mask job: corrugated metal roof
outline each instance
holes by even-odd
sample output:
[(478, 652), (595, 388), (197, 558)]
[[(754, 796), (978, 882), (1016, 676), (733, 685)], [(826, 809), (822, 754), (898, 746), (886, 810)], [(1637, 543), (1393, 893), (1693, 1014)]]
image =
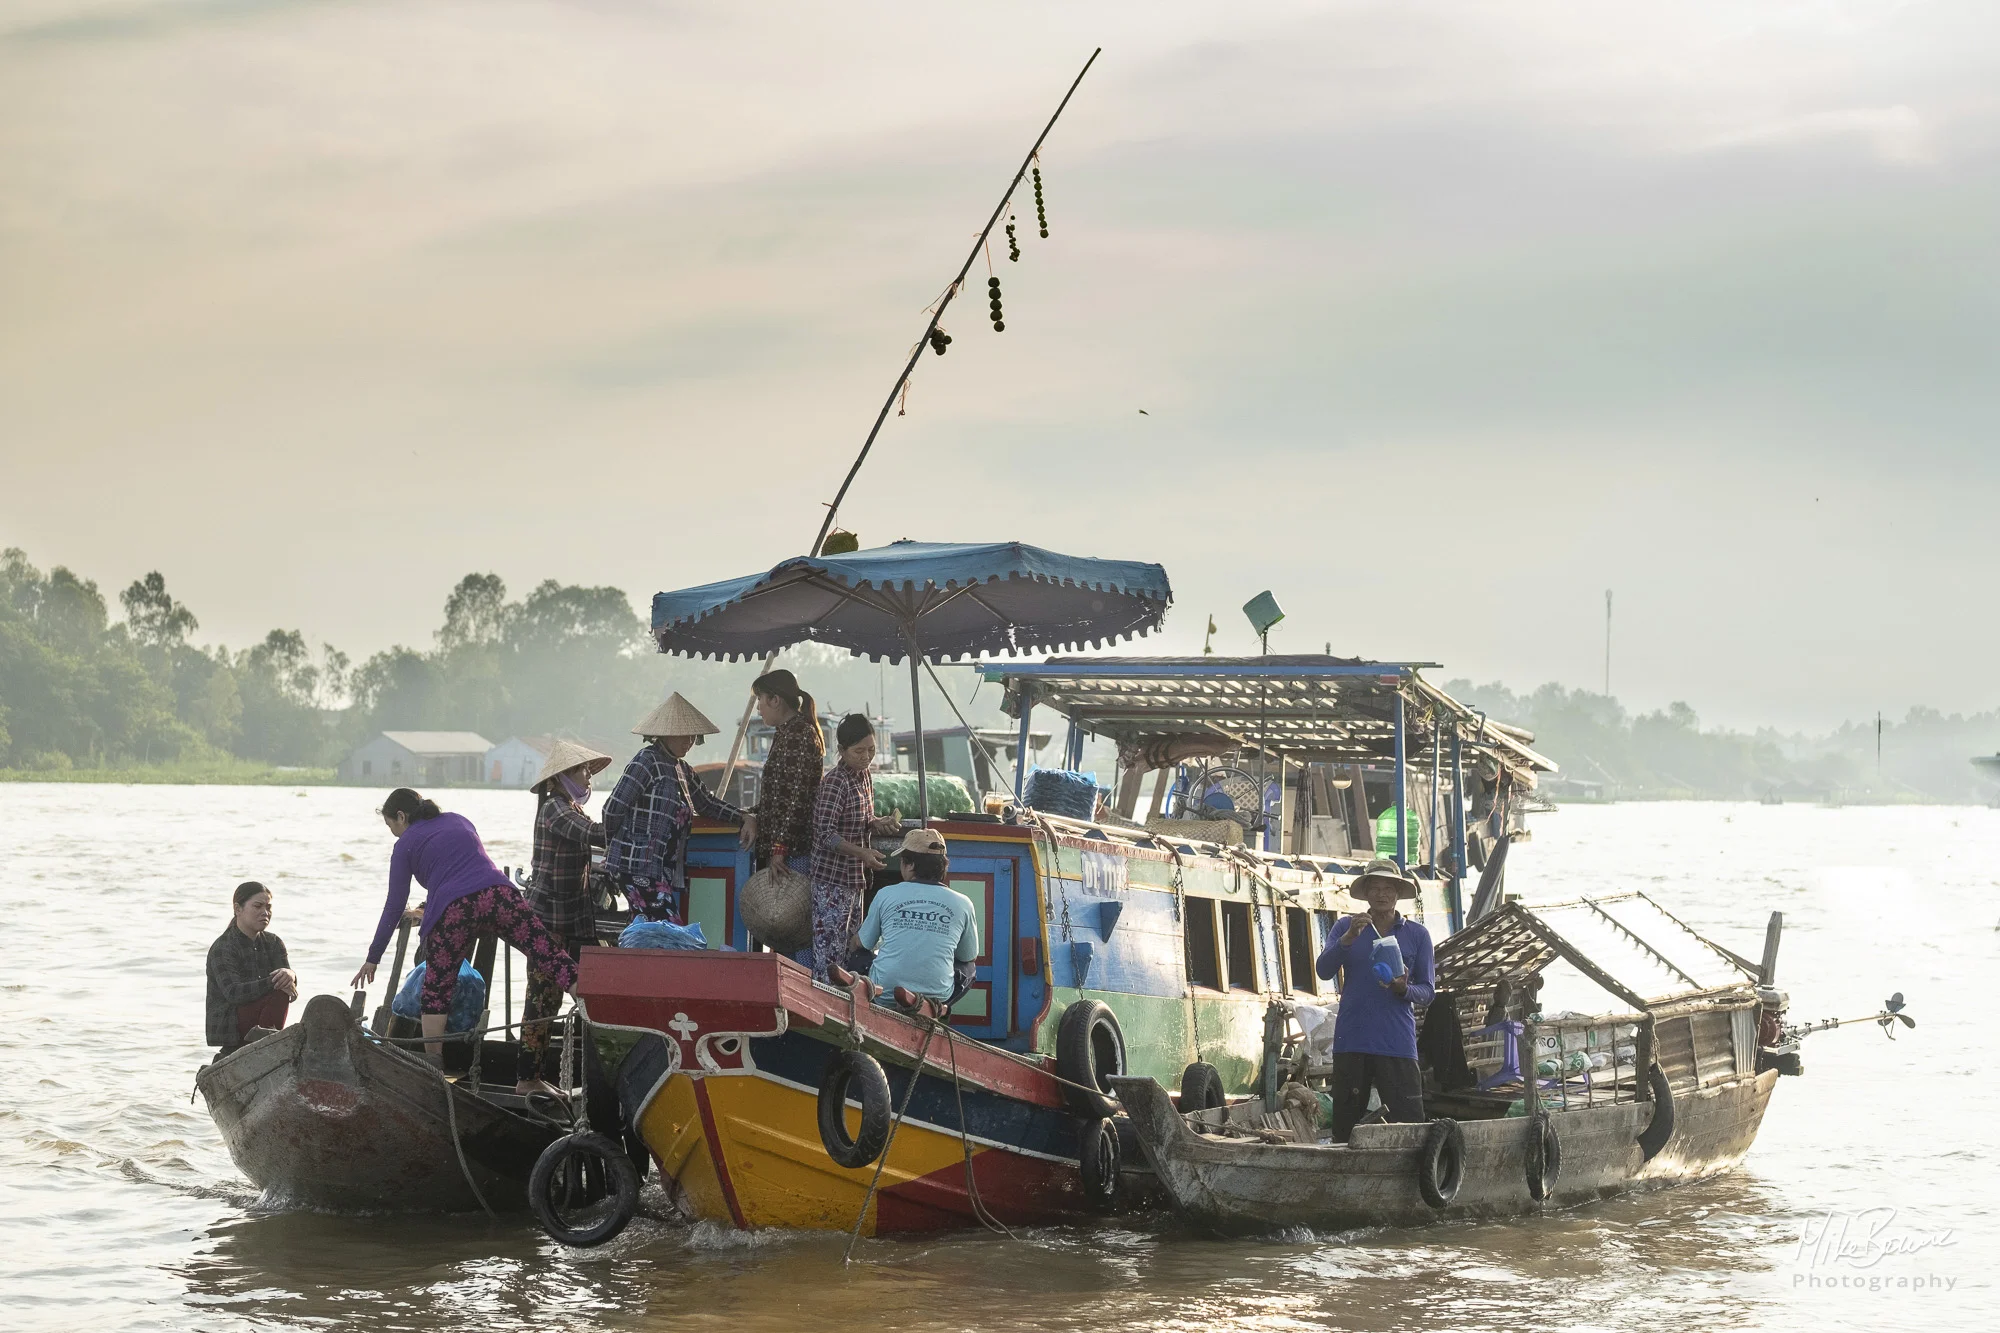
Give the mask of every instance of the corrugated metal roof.
[(476, 754), (483, 757), (493, 744), (476, 733), (465, 731), (386, 731), (380, 734), (414, 753), (430, 755), (459, 755)]
[[(1629, 892), (1551, 904), (1510, 903), (1437, 945), (1437, 977), (1439, 988), (1467, 992), (1489, 988), (1504, 977), (1518, 978), (1549, 969), (1552, 978), (1583, 980), (1634, 1007), (1655, 1005), (1681, 997), (1750, 985), (1753, 978), (1738, 962), (1640, 892)], [(1544, 1010), (1575, 1006), (1573, 998), (1544, 993)]]
[(1457, 731), (1470, 761), (1484, 755), (1519, 774), (1554, 771), (1557, 765), (1527, 746), (1514, 728), (1499, 729), (1416, 674), (1423, 663), (1376, 662), (1322, 655), (1273, 655), (1250, 658), (1197, 657), (1181, 658), (1059, 657), (1035, 664), (996, 663), (981, 667), (985, 679), (1003, 684), (1006, 710), (1017, 718), (1024, 698), (1066, 715), (1090, 733), (1133, 748), (1183, 737), (1211, 738), (1310, 762), (1380, 762), (1394, 757), (1395, 697), (1405, 699), (1406, 753), (1412, 762), (1426, 762), (1431, 737)]

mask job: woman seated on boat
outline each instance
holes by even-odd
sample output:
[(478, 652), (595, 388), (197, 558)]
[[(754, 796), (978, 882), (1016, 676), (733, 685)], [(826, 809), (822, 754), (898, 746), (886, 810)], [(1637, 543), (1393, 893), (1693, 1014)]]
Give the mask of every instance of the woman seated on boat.
[(220, 1047), (218, 1059), (235, 1051), (253, 1029), (282, 1029), (289, 1003), (297, 998), (298, 978), (289, 966), (285, 943), (268, 929), (272, 916), (272, 896), (266, 887), (254, 881), (239, 884), (233, 894), (233, 921), (212, 944), (207, 954), (206, 1035), (208, 1045)]
[(812, 966), (816, 980), (830, 980), (830, 967), (843, 963), (855, 944), (871, 872), (885, 867), (887, 859), (868, 844), (871, 832), (894, 833), (901, 825), (895, 817), (875, 817), (871, 772), (877, 746), (872, 721), (860, 714), (848, 714), (837, 727), (838, 763), (823, 777), (816, 794), (813, 817), (812, 902)]
[[(632, 759), (603, 807), (602, 817), (608, 840), (605, 864), (634, 910), (650, 920), (670, 920), (685, 925), (686, 853), (690, 827), (696, 814), (720, 822), (743, 823), (745, 813), (710, 792), (683, 757), (706, 736), (720, 729), (676, 692), (632, 728), (648, 742)], [(738, 838), (746, 846), (752, 832), (746, 825)]]
[[(1399, 912), (1398, 900), (1416, 898), (1417, 886), (1392, 859), (1372, 860), (1348, 890), (1369, 909), (1336, 921), (1315, 967), (1320, 978), (1331, 980), (1344, 971), (1335, 1026), (1330, 1092), (1334, 1103), (1330, 1133), (1335, 1141), (1345, 1141), (1367, 1110), (1371, 1088), (1379, 1094), (1388, 1121), (1413, 1122), (1425, 1121), (1414, 1009), (1433, 999), (1433, 945), (1426, 927)], [(1394, 938), (1406, 971), (1384, 982), (1375, 969), (1375, 943)]]
[[(897, 1008), (928, 1017), (943, 1018), (962, 987), (961, 977), (980, 953), (978, 928), (971, 901), (945, 884), (949, 864), (946, 842), (937, 831), (921, 827), (907, 833), (898, 857), (901, 882), (881, 888), (871, 903), (859, 932), (860, 945), (876, 952), (868, 977), (872, 994), (891, 996)], [(853, 977), (836, 964), (829, 969), (830, 979), (840, 985), (852, 985)]]
[[(595, 943), (595, 905), (589, 887), (591, 850), (606, 843), (605, 829), (583, 809), (592, 789), (592, 776), (610, 764), (610, 757), (570, 741), (556, 740), (532, 789), (539, 799), (533, 837), (532, 876), (526, 897), (533, 911), (573, 958), (580, 958), (582, 946)], [(530, 973), (521, 1033), (517, 1090), (523, 1094), (546, 1087), (556, 1072), (550, 1039), (550, 1022), (560, 1010), (562, 995), (546, 973)]]
[[(460, 965), (480, 937), (491, 934), (502, 938), (526, 955), (532, 987), (539, 972), (558, 993), (571, 992), (576, 980), (576, 963), (487, 854), (473, 824), (461, 814), (442, 812), (436, 803), (407, 788), (397, 788), (384, 801), (379, 814), (396, 842), (390, 861), (388, 896), (366, 959), (350, 984), (359, 989), (371, 983), (390, 936), (405, 915), (412, 877), (428, 891), (420, 916), (424, 973), (419, 1006), (424, 1037), (443, 1038)], [(442, 1041), (429, 1041), (425, 1049), (434, 1057), (442, 1056)]]
[(747, 815), (746, 829), (750, 834), (754, 868), (763, 869), (781, 849), (789, 867), (803, 874), (810, 869), (814, 802), (824, 769), (824, 742), (814, 699), (800, 687), (791, 670), (779, 669), (760, 676), (751, 684), (759, 719), (775, 729), (760, 775), (757, 807)]

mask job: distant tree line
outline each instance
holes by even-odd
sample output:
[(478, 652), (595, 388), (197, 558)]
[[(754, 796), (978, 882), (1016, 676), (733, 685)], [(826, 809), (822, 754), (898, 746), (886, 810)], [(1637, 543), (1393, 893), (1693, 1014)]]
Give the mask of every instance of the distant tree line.
[(1827, 736), (1703, 729), (1695, 711), (1685, 701), (1633, 716), (1613, 697), (1551, 683), (1521, 695), (1498, 683), (1479, 685), (1460, 678), (1446, 683), (1445, 690), (1468, 705), (1535, 733), (1534, 747), (1562, 765), (1557, 788), (1569, 783), (1593, 784), (1608, 798), (1819, 799), (1924, 799), (1944, 801), (1992, 801), (2000, 791), (1971, 766), (1971, 757), (2000, 750), (2000, 711), (1965, 716), (1919, 707), (1882, 725), (1879, 762), (1875, 723), (1850, 723)]
[(198, 616), (172, 596), (161, 573), (149, 573), (118, 594), (119, 621), (96, 584), (59, 566), (44, 575), (19, 548), (0, 553), (0, 767), (41, 770), (171, 762), (226, 755), (278, 765), (331, 766), (357, 741), (381, 729), (473, 729), (497, 738), (528, 732), (608, 733), (625, 730), (658, 696), (659, 666), (643, 627), (620, 589), (543, 583), (515, 602), (497, 575), (470, 574), (451, 592), (434, 647), (427, 651), (396, 645), (357, 665), (330, 644), (313, 645), (297, 629), (275, 629), (249, 649), (195, 645)]
[[(43, 574), (19, 548), (0, 553), (0, 768), (41, 770), (177, 763), (225, 756), (283, 766), (330, 767), (358, 742), (383, 729), (472, 730), (496, 742), (512, 735), (567, 734), (617, 749), (636, 719), (672, 690), (679, 690), (725, 729), (720, 743), (697, 759), (721, 759), (757, 664), (661, 658), (624, 591), (544, 581), (515, 601), (495, 574), (468, 574), (448, 593), (431, 648), (393, 646), (360, 662), (296, 629), (273, 629), (248, 649), (195, 645), (199, 617), (152, 571), (117, 594), (119, 620), (97, 585), (59, 566)], [(1444, 688), (1467, 704), (1535, 732), (1535, 747), (1562, 765), (1562, 779), (1593, 783), (1607, 796), (1753, 798), (1764, 794), (1989, 801), (2000, 791), (1971, 768), (1971, 755), (2000, 752), (2000, 711), (1961, 717), (1919, 707), (1883, 728), (1879, 766), (1873, 721), (1819, 737), (1704, 729), (1687, 703), (1632, 716), (1614, 698), (1549, 683), (1530, 693), (1455, 679)], [(783, 656), (828, 713), (857, 710), (908, 719), (908, 673), (808, 644)], [(996, 690), (981, 687), (974, 672), (960, 667), (938, 669), (949, 696), (925, 679), (925, 720), (932, 729), (956, 725), (951, 703), (977, 726), (1003, 725)]]
[[(469, 573), (449, 592), (431, 648), (394, 645), (354, 665), (346, 653), (292, 629), (274, 629), (252, 647), (196, 646), (199, 616), (171, 595), (162, 573), (148, 573), (118, 595), (119, 620), (97, 585), (59, 566), (45, 574), (18, 548), (0, 553), (0, 768), (43, 770), (196, 762), (223, 756), (283, 766), (332, 767), (357, 743), (382, 730), (470, 730), (497, 742), (513, 735), (564, 734), (612, 747), (637, 744), (628, 729), (670, 690), (679, 690), (715, 719), (726, 735), (699, 759), (721, 759), (759, 664), (662, 658), (623, 590), (543, 582), (515, 601), (497, 574)], [(813, 644), (783, 655), (825, 710), (908, 713), (906, 668), (889, 669)], [(996, 690), (980, 691), (970, 671), (940, 667), (959, 707), (980, 726), (999, 721)], [(926, 682), (925, 715), (934, 727), (955, 724), (943, 695)]]

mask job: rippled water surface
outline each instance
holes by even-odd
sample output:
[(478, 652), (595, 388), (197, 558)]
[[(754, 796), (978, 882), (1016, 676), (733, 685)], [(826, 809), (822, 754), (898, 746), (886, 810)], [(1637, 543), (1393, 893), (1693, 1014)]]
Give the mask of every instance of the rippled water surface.
[[(2000, 1039), (1984, 1003), (2000, 973), (2000, 811), (1968, 808), (1837, 809), (1690, 804), (1572, 807), (1536, 820), (1534, 842), (1516, 847), (1509, 888), (1537, 899), (1638, 886), (1739, 952), (1756, 953), (1769, 909), (1788, 914), (1781, 970), (1796, 1016), (1867, 1014), (1892, 990), (1906, 991), (1921, 1027), (1892, 1044), (1871, 1027), (1811, 1038), (1805, 1078), (1781, 1081), (1756, 1149), (1737, 1173), (1694, 1187), (1521, 1221), (1223, 1242), (1188, 1233), (1163, 1216), (1092, 1228), (867, 1242), (843, 1272), (840, 1237), (736, 1234), (643, 1216), (614, 1244), (586, 1254), (559, 1250), (528, 1222), (261, 1212), (191, 1088), (202, 1047), (203, 953), (226, 923), (229, 889), (257, 877), (276, 889), (276, 922), (308, 992), (340, 990), (358, 963), (380, 903), (389, 848), (368, 790), (52, 785), (2, 788), (0, 906), (10, 944), (0, 982), (0, 1038), (11, 1074), (0, 1097), (0, 1329), (839, 1329), (1226, 1329), (1982, 1329), (2000, 1326), (1994, 1196), (2000, 1189)], [(449, 792), (444, 803), (473, 817), (503, 864), (526, 860), (531, 805), (524, 793)]]

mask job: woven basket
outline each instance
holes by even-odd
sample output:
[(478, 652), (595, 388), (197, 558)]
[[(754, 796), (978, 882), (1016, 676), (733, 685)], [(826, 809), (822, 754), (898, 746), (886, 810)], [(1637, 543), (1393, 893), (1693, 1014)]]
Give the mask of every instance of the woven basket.
[(812, 891), (809, 877), (789, 868), (782, 859), (774, 857), (771, 863), (751, 876), (738, 894), (737, 907), (751, 935), (777, 952), (789, 954), (801, 951), (812, 943)]

